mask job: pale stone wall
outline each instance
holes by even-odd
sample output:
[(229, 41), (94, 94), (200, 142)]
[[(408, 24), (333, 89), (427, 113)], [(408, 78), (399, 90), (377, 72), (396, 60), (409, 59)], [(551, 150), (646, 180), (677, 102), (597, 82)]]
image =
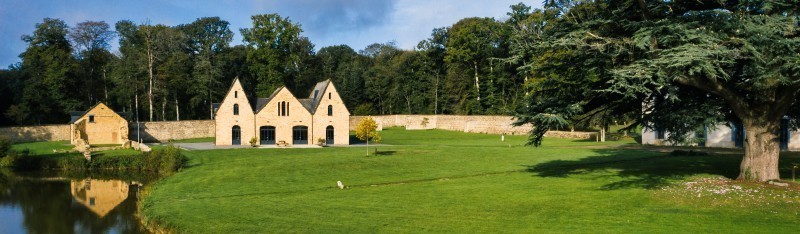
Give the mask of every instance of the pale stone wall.
[(137, 139), (137, 133), (141, 136), (143, 142), (166, 142), (172, 140), (212, 137), (215, 137), (215, 124), (214, 120), (188, 120), (184, 121), (170, 121), (148, 122), (142, 122), (139, 124), (141, 132), (137, 132), (137, 126), (136, 122), (130, 123), (129, 139), (136, 141)]
[(0, 128), (0, 136), (5, 136), (16, 142), (50, 141), (61, 141), (70, 140), (70, 125), (66, 124), (61, 125), (52, 125), (30, 126), (4, 127)]
[[(350, 114), (340, 97), (338, 92), (332, 83), (329, 83), (324, 93), (321, 94), (322, 98), (314, 113), (313, 120), (313, 136), (315, 137), (308, 140), (313, 140), (313, 144), (317, 144), (317, 139), (326, 139), (326, 133), (328, 125), (334, 128), (334, 145), (349, 145), (349, 135), (350, 127), (349, 122)], [(331, 106), (332, 110), (332, 115), (328, 117), (328, 106)]]
[[(83, 122), (78, 129), (82, 132), (81, 139), (85, 133), (86, 138), (85, 140), (90, 144), (123, 144), (128, 138), (128, 125), (127, 121), (103, 103), (100, 103), (86, 113), (80, 118), (75, 121), (77, 124)], [(94, 121), (90, 121), (93, 116)]]
[[(256, 114), (255, 121), (256, 126), (255, 129), (256, 137), (260, 137), (260, 126), (275, 126), (275, 139), (276, 143), (282, 141), (292, 144), (293, 130), (293, 126), (304, 126), (308, 127), (308, 144), (316, 144), (313, 134), (313, 129), (312, 116), (293, 95), (288, 89), (282, 88), (266, 105), (265, 107)], [(288, 106), (288, 116), (280, 116), (278, 113), (278, 105), (282, 102), (286, 102)], [(218, 146), (220, 141), (218, 140)]]
[[(512, 126), (514, 119), (510, 116), (486, 116), (472, 115), (468, 116), (460, 115), (384, 115), (380, 116), (370, 116), (377, 122), (380, 131), (385, 127), (392, 127), (399, 126), (404, 127), (409, 130), (430, 129), (437, 129), (475, 133), (497, 134), (520, 135), (528, 134), (531, 129), (531, 125), (527, 124), (522, 126)], [(572, 138), (587, 139), (595, 137), (597, 133), (591, 132), (548, 131), (545, 136), (551, 137)], [(358, 124), (365, 116), (351, 116), (350, 121), (351, 129), (355, 129)]]
[[(241, 134), (241, 145), (247, 145), (251, 138), (255, 137), (255, 115), (242, 87), (238, 79), (235, 79), (230, 90), (229, 90), (215, 115), (215, 127), (216, 145), (232, 145), (232, 127), (239, 126)], [(238, 115), (234, 115), (234, 105), (238, 105), (239, 111)]]

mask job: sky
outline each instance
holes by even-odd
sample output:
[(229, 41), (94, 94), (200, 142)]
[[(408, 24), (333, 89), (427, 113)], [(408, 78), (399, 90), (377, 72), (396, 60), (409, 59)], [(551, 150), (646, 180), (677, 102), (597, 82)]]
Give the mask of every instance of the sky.
[[(190, 23), (200, 17), (218, 16), (222, 19), (230, 22), (230, 27), (234, 34), (232, 45), (242, 44), (242, 38), (238, 29), (252, 27), (251, 15), (276, 13), (302, 25), (303, 35), (307, 37), (315, 44), (316, 51), (325, 46), (346, 44), (358, 51), (373, 43), (383, 43), (393, 41), (402, 49), (411, 49), (420, 41), (429, 37), (432, 29), (449, 26), (461, 19), (468, 17), (493, 17), (497, 19), (506, 19), (509, 6), (521, 2), (538, 9), (542, 1), (504, 0), (317, 0), (217, 0), (172, 1), (132, 0), (0, 0), (0, 69), (21, 61), (18, 56), (27, 46), (21, 39), (22, 35), (32, 33), (37, 23), (41, 23), (43, 18), (57, 18), (63, 20), (71, 27), (82, 21), (104, 21), (113, 27), (116, 22), (122, 20), (130, 20), (136, 23), (164, 24), (171, 26)], [(116, 41), (112, 46), (112, 50), (116, 50)]]

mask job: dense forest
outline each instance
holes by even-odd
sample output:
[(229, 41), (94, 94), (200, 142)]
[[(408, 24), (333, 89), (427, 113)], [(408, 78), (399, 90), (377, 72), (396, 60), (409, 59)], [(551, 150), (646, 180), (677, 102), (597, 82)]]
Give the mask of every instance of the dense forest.
[[(526, 76), (517, 72), (518, 65), (503, 59), (508, 57), (513, 33), (530, 14), (531, 8), (521, 3), (513, 6), (504, 21), (491, 18), (465, 18), (448, 27), (432, 29), (430, 37), (419, 42), (413, 50), (399, 49), (394, 42), (375, 43), (357, 51), (345, 44), (316, 49), (310, 38), (304, 37), (301, 25), (277, 14), (253, 15), (251, 27), (238, 30), (244, 39), (241, 45), (232, 44), (233, 32), (227, 21), (218, 17), (204, 17), (188, 23), (172, 26), (147, 22), (140, 23), (124, 20), (111, 25), (101, 21), (87, 21), (71, 26), (59, 19), (46, 18), (36, 24), (32, 34), (20, 37), (27, 45), (27, 49), (19, 55), (21, 62), (0, 71), (0, 125), (21, 125), (67, 123), (69, 111), (84, 110), (101, 101), (118, 111), (123, 111), (142, 121), (162, 121), (212, 118), (211, 103), (220, 102), (234, 77), (240, 77), (251, 98), (268, 96), (276, 87), (286, 86), (297, 96), (306, 96), (314, 83), (328, 79), (335, 83), (352, 114), (509, 114), (522, 100)], [(114, 52), (110, 46), (116, 39), (119, 45)]]

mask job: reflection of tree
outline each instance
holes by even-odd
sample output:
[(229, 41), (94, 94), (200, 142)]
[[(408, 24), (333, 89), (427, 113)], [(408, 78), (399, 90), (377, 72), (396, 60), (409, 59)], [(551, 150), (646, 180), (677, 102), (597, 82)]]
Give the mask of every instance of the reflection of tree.
[(142, 233), (134, 214), (136, 210), (136, 195), (137, 187), (127, 189), (125, 198), (118, 206), (108, 211), (103, 218), (73, 199), (69, 181), (25, 180), (0, 179), (0, 188), (4, 188), (4, 192), (0, 192), (0, 206), (17, 207), (22, 214), (24, 231), (32, 233), (103, 233), (112, 231), (122, 233)]

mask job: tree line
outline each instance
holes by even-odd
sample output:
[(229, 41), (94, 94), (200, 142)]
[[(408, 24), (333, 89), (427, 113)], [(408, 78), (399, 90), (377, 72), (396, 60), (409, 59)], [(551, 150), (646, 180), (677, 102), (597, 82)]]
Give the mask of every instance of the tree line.
[[(84, 110), (99, 102), (104, 102), (115, 110), (129, 113), (132, 119), (155, 121), (213, 118), (212, 103), (220, 102), (234, 76), (241, 80), (251, 98), (269, 96), (276, 87), (286, 86), (298, 97), (306, 96), (315, 82), (330, 79), (335, 83), (351, 113), (358, 115), (383, 114), (509, 114), (524, 98), (523, 82), (528, 78), (516, 71), (516, 65), (499, 60), (509, 56), (512, 32), (518, 23), (514, 15), (527, 14), (530, 8), (522, 4), (513, 6), (508, 18), (502, 21), (491, 18), (465, 18), (448, 27), (433, 29), (429, 38), (421, 41), (411, 50), (400, 49), (394, 42), (375, 43), (357, 51), (346, 45), (327, 46), (317, 50), (311, 40), (303, 35), (301, 25), (277, 14), (253, 15), (251, 27), (238, 30), (243, 38), (243, 45), (232, 45), (234, 32), (228, 22), (218, 17), (205, 17), (186, 24), (171, 26), (146, 22), (118, 21), (113, 26), (101, 21), (85, 21), (71, 27), (59, 19), (46, 18), (36, 24), (32, 34), (21, 36), (28, 48), (19, 55), (22, 61), (0, 71), (0, 125), (20, 125), (66, 123), (70, 111)], [(118, 49), (113, 51), (110, 45), (118, 40)]]

